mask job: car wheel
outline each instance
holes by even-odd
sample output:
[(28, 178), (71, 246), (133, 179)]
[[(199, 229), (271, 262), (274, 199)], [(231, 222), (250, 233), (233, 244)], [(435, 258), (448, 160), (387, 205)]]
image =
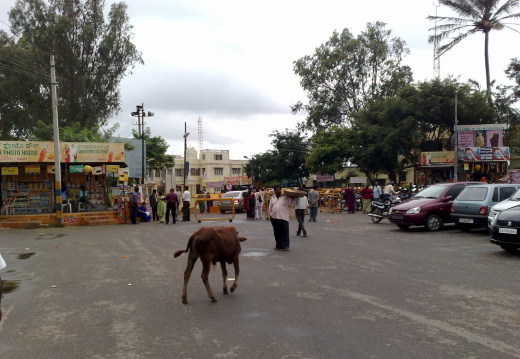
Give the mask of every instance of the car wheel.
[(225, 211), (223, 210), (220, 211), (221, 214), (225, 214)]
[(442, 218), (437, 215), (431, 215), (427, 218), (425, 226), (428, 231), (438, 231), (442, 229), (444, 223), (443, 222)]
[(406, 224), (397, 224), (398, 228), (402, 229), (403, 230), (408, 230), (410, 227), (410, 225)]
[(376, 215), (381, 216), (381, 217), (371, 216), (373, 223), (378, 223), (384, 218), (382, 218), (383, 213), (381, 209), (379, 208), (377, 208), (373, 213)]
[(458, 224), (459, 228), (464, 232), (468, 232), (470, 231), (472, 227), (471, 225), (463, 224)]
[(516, 254), (520, 253), (518, 251), (519, 247), (512, 245), (500, 245), (501, 248), (507, 252), (511, 254)]

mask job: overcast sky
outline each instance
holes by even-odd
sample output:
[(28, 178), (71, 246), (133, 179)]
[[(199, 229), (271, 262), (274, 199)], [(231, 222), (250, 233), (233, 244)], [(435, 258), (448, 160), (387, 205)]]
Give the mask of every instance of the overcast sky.
[[(231, 159), (237, 159), (264, 152), (272, 148), (270, 134), (275, 130), (294, 129), (304, 118), (305, 114), (294, 116), (289, 107), (299, 101), (306, 102), (306, 97), (293, 70), (293, 62), (306, 55), (312, 55), (315, 48), (327, 41), (335, 30), (340, 31), (348, 27), (355, 36), (365, 29), (368, 22), (383, 21), (394, 35), (404, 39), (411, 52), (404, 62), (411, 66), (416, 82), (433, 78), (433, 46), (426, 41), (434, 23), (425, 19), (429, 15), (435, 15), (436, 8), (431, 0), (325, 0), (317, 1), (295, 0), (260, 1), (228, 0), (127, 0), (128, 12), (135, 36), (134, 42), (143, 55), (145, 65), (138, 65), (121, 84), (122, 112), (108, 123), (120, 123), (118, 135), (131, 137), (131, 130), (137, 120), (130, 116), (136, 105), (143, 103), (145, 110), (154, 112), (155, 116), (146, 119), (146, 126), (151, 128), (152, 135), (160, 135), (170, 144), (169, 153), (183, 155), (184, 122), (188, 128), (188, 145), (198, 149), (198, 117), (202, 117), (203, 149), (230, 150)], [(463, 81), (474, 79), (485, 85), (484, 51), (484, 35), (478, 34), (465, 40), (441, 58), (441, 76), (453, 75)], [(498, 84), (508, 84), (504, 71), (512, 57), (520, 57), (519, 46), (520, 35), (510, 30), (490, 32), (491, 79), (496, 79)], [(15, 0), (1, 0), (0, 28), (8, 30), (4, 22), (8, 22), (7, 12), (14, 5)], [(451, 16), (447, 8), (439, 7), (438, 16)], [(107, 8), (114, 1), (107, 0)]]

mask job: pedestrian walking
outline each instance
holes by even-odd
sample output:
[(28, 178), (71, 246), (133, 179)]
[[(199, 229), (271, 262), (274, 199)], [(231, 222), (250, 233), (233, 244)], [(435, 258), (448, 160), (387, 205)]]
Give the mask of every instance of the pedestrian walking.
[(298, 228), (296, 234), (298, 237), (302, 233), (303, 233), (303, 237), (307, 237), (307, 231), (304, 225), (305, 217), (307, 208), (309, 204), (308, 199), (306, 196), (302, 196), (304, 197), (300, 197), (295, 200), (295, 212), (296, 218), (298, 222)]
[(185, 190), (182, 195), (182, 201), (183, 205), (182, 209), (183, 213), (183, 217), (182, 221), (190, 221), (190, 208), (191, 194), (188, 189), (188, 186), (185, 186)]
[(252, 190), (248, 190), (248, 197), (249, 205), (249, 209), (247, 212), (247, 219), (255, 219), (256, 205), (256, 198), (254, 193)]
[(132, 209), (131, 220), (132, 224), (139, 224), (137, 221), (138, 206), (139, 196), (139, 187), (136, 186), (134, 189), (134, 192), (132, 192), (130, 197), (132, 201)]
[(363, 213), (367, 214), (366, 213), (370, 212), (371, 206), (371, 202), (373, 195), (374, 191), (369, 187), (368, 182), (365, 187), (361, 190), (361, 194), (363, 203)]
[(152, 219), (154, 222), (157, 218), (157, 221), (159, 221), (159, 217), (157, 212), (158, 200), (157, 195), (157, 191), (155, 188), (152, 192), (152, 193), (149, 198), (150, 205), (152, 210)]
[(316, 220), (317, 216), (319, 204), (319, 193), (317, 190), (317, 186), (313, 186), (312, 190), (310, 191), (308, 195), (309, 207), (310, 217), (309, 221), (314, 222), (318, 221)]
[(355, 211), (355, 195), (354, 188), (353, 184), (349, 184), (345, 189), (344, 197), (346, 201), (348, 213), (354, 213)]
[(157, 207), (157, 212), (160, 224), (165, 222), (166, 208), (166, 201), (163, 200), (165, 197), (161, 191), (159, 191), (159, 194), (157, 198), (158, 202)]
[(256, 190), (255, 197), (256, 195), (256, 204), (255, 219), (260, 219), (262, 215), (262, 208), (264, 203), (263, 194), (260, 190)]
[(276, 243), (275, 250), (280, 250), (289, 251), (290, 242), (289, 231), (289, 207), (293, 205), (293, 200), (285, 195), (282, 195), (281, 186), (277, 185), (273, 187), (275, 194), (270, 198), (269, 207), (269, 214), (274, 233)]
[(169, 193), (164, 197), (163, 201), (166, 201), (166, 210), (165, 223), (168, 224), (169, 222), (169, 215), (171, 212), (172, 220), (172, 224), (176, 224), (176, 212), (178, 211), (179, 203), (179, 199), (173, 189), (174, 188), (171, 188)]

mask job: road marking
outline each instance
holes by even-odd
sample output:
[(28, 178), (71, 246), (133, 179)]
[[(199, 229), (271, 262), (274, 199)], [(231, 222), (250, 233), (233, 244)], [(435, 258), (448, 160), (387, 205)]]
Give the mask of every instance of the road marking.
[(474, 342), (480, 344), (493, 350), (499, 351), (515, 357), (520, 358), (520, 350), (515, 347), (500, 341), (479, 335), (460, 327), (455, 326), (440, 320), (430, 319), (422, 315), (404, 310), (382, 303), (376, 298), (364, 294), (351, 291), (347, 289), (339, 289), (328, 286), (322, 286), (322, 288), (333, 291), (343, 296), (358, 300), (407, 318), (415, 322), (444, 331), (465, 339), (470, 342)]

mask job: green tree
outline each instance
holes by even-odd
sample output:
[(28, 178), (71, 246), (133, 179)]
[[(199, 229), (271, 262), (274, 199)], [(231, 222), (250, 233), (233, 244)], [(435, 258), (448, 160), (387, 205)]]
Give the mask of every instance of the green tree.
[[(144, 139), (146, 142), (146, 162), (147, 171), (154, 171), (158, 172), (164, 169), (169, 168), (173, 168), (175, 165), (175, 156), (166, 154), (167, 149), (168, 151), (169, 146), (163, 138), (159, 136), (154, 136), (152, 137), (151, 133), (150, 128), (146, 128), (144, 132)], [(142, 135), (135, 130), (133, 130), (133, 135), (135, 139), (142, 139)]]
[[(439, 3), (448, 7), (459, 15), (458, 17), (429, 16), (428, 20), (439, 20), (445, 23), (432, 28), (440, 31), (437, 35), (432, 35), (428, 38), (430, 43), (439, 43), (445, 39), (450, 38), (448, 43), (439, 47), (438, 53), (435, 55), (440, 56), (450, 50), (468, 36), (479, 32), (484, 34), (485, 63), (487, 91), (488, 97), (491, 92), (491, 87), (489, 61), (489, 33), (493, 30), (500, 30), (507, 28), (519, 32), (511, 27), (511, 23), (503, 22), (520, 18), (520, 13), (514, 13), (514, 10), (519, 6), (520, 2), (516, 0), (439, 0)], [(451, 35), (456, 35), (452, 39)]]
[(119, 90), (120, 82), (137, 63), (142, 63), (141, 55), (132, 42), (133, 35), (127, 12), (127, 5), (122, 2), (112, 4), (106, 22), (104, 17), (105, 2), (101, 0), (18, 0), (9, 13), (11, 28), (16, 40), (6, 40), (5, 32), (0, 38), (3, 46), (0, 50), (0, 78), (0, 106), (9, 112), (2, 112), (2, 138), (27, 138), (36, 131), (37, 120), (52, 124), (49, 76), (49, 56), (47, 50), (51, 49), (56, 57), (56, 73), (59, 86), (58, 95), (60, 126), (64, 126), (79, 123), (82, 128), (100, 127), (106, 124), (106, 120), (119, 109), (120, 94)]
[(286, 129), (285, 132), (274, 131), (269, 137), (273, 137), (272, 144), (274, 149), (262, 154), (254, 155), (254, 159), (249, 161), (244, 168), (247, 175), (251, 176), (253, 170), (256, 182), (261, 182), (265, 184), (280, 184), (284, 180), (296, 180), (303, 186), (303, 179), (310, 175), (305, 165), (305, 161), (309, 151), (309, 142), (302, 131), (298, 130), (294, 131), (290, 131)]
[(344, 29), (341, 33), (335, 32), (327, 42), (317, 48), (312, 56), (306, 56), (294, 62), (294, 71), (300, 78), (300, 84), (307, 94), (308, 104), (299, 102), (292, 107), (293, 114), (302, 111), (307, 112), (307, 118), (303, 127), (310, 130), (320, 130), (332, 125), (339, 125), (348, 124), (354, 113), (363, 109), (370, 100), (394, 95), (397, 90), (412, 82), (412, 74), (410, 68), (401, 64), (403, 57), (409, 53), (405, 43), (402, 39), (394, 37), (383, 22), (367, 23), (367, 28), (356, 38), (348, 29)]

